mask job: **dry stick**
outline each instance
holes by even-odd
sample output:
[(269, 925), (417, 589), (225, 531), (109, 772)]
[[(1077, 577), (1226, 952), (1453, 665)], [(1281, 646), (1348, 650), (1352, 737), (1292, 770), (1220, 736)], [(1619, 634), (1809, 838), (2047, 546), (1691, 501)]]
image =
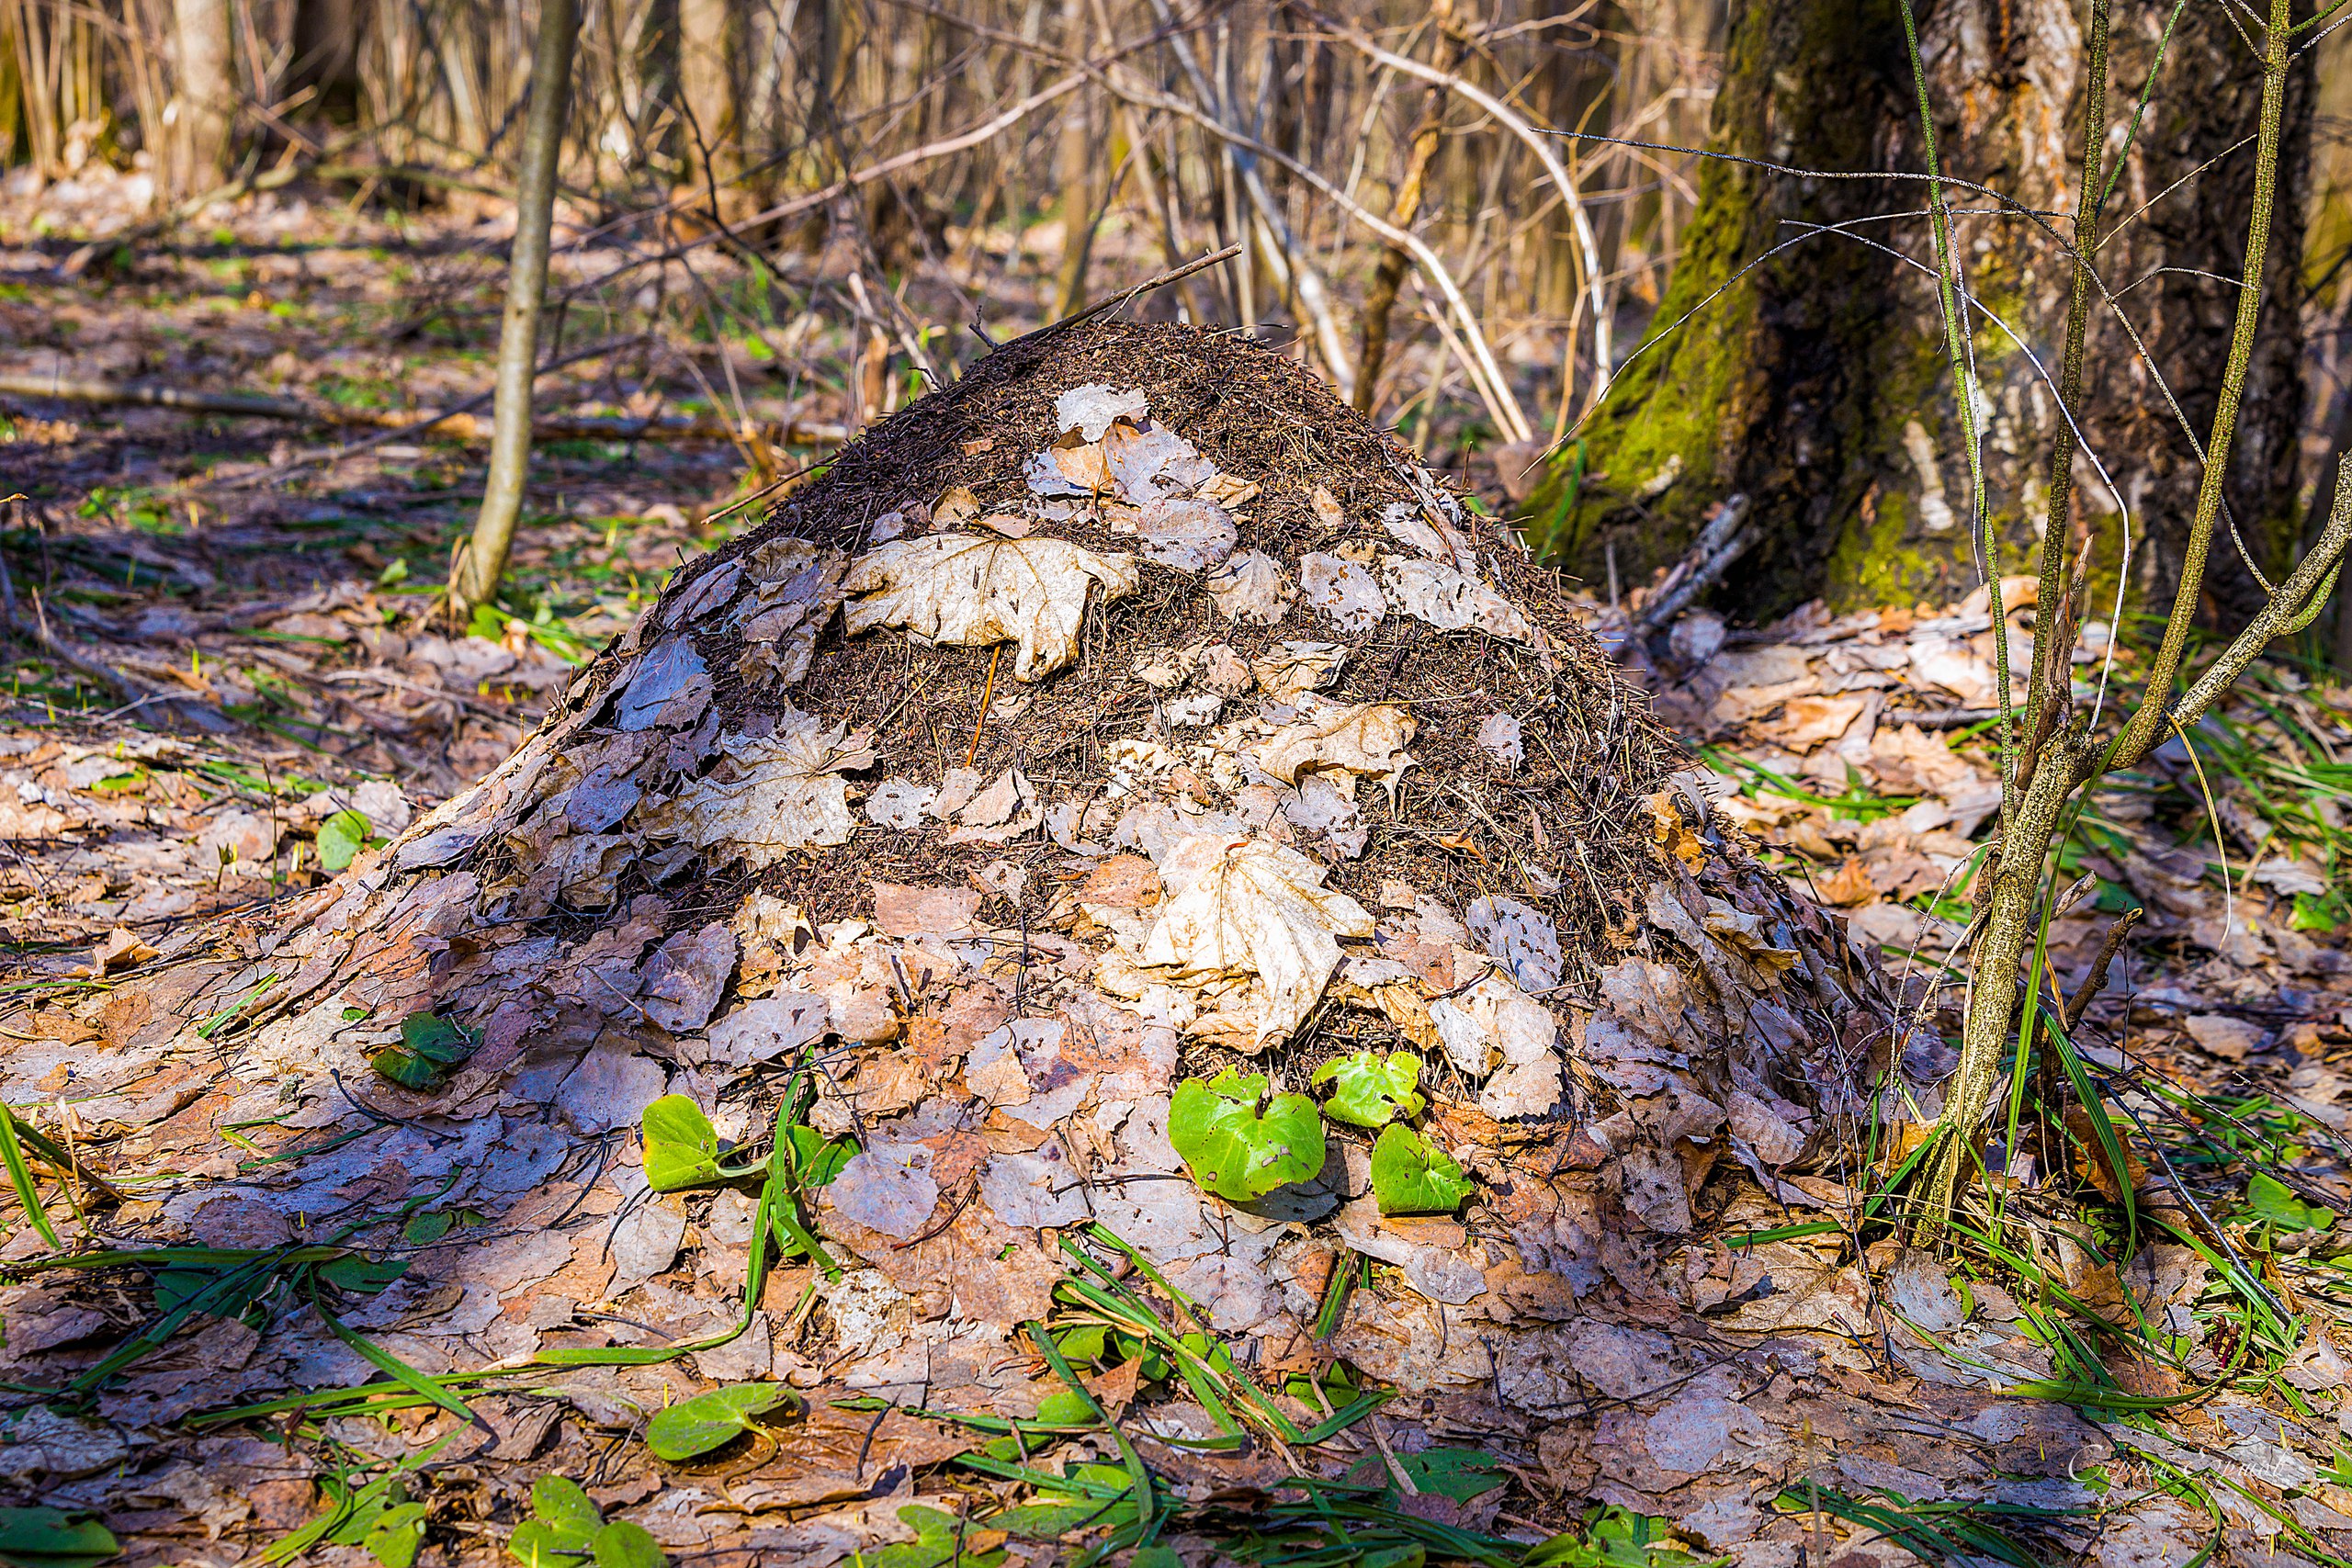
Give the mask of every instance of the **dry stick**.
[(1603, 395), (1613, 374), (1610, 318), (1598, 242), (1573, 178), (1542, 135), (1507, 104), (1464, 80), (1457, 72), (1442, 71), (1385, 50), (1336, 20), (1310, 12), (1330, 33), (1380, 64), (1467, 99), (1532, 152), (1565, 203), (1577, 238), (1594, 317), (1595, 377), (1592, 401)]
[(1634, 636), (1645, 636), (1670, 620), (1724, 572), (1754, 542), (1757, 535), (1744, 525), (1749, 502), (1745, 493), (1734, 493), (1716, 506), (1685, 558), (1675, 567), (1655, 598), (1646, 604), (1632, 624)]
[(576, 0), (543, 0), (535, 45), (508, 287), (502, 326), (494, 400), (494, 430), (481, 509), (470, 539), (447, 584), (451, 608), (460, 615), (493, 598), (504, 569), (523, 499), (531, 438), (531, 405), (540, 318), (545, 303), (554, 192), (564, 127), (575, 35)]
[(2083, 412), (2084, 362), (2092, 289), (2086, 251), (2094, 241), (2105, 190), (2098, 177), (2106, 135), (2110, 0), (2091, 0), (2091, 28), (2086, 62), (2084, 140), (2074, 237), (2076, 248), (2058, 397), (2074, 418), (2062, 419), (2053, 437), (2049, 480), (2049, 498), (2039, 576), (2037, 630), (2026, 711), (2021, 721), (2026, 742), (2015, 764), (2019, 778), (2030, 775), (2046, 739), (2044, 719), (2052, 706), (2064, 704), (2071, 689), (2062, 678), (2071, 654), (2072, 636), (2062, 649), (2045, 624), (2064, 583), (2066, 544), (2070, 529), (2075, 423)]
[[(1318, 347), (1343, 401), (1352, 399), (1357, 374), (1345, 351), (1323, 279), (1309, 259), (1298, 254), (1284, 217), (1250, 156), (1237, 156), (1234, 164), (1252, 209), (1272, 243), (1263, 246), (1268, 260), (1277, 271), (1275, 281), (1292, 291), (1313, 324)], [(1203, 107), (1215, 106), (1220, 121), (1232, 115), (1232, 107), (1214, 89), (1186, 38), (1179, 28), (1168, 0), (1149, 0), (1182, 69)], [(1252, 141), (1225, 138), (1234, 152), (1272, 157), (1287, 165), (1291, 161)]]
[[(148, 384), (0, 374), (0, 395), (99, 406), (149, 406), (227, 416), (388, 429), (396, 436), (438, 426), (444, 438), (481, 441), (490, 434), (469, 417), (470, 411), (491, 399), (488, 393), (458, 407), (420, 417), (413, 410), (349, 409), (245, 391), (208, 392)], [(695, 416), (586, 416), (550, 414), (533, 419), (535, 439), (596, 438), (625, 440), (732, 440), (739, 432), (726, 422)], [(787, 428), (787, 438), (813, 442), (841, 438), (840, 427), (797, 421)]]
[[(2264, 292), (2264, 269), (2275, 199), (2283, 128), (2283, 105), (2289, 64), (2290, 0), (2271, 0), (2252, 210), (2231, 347), (2206, 451), (2205, 467), (2175, 599), (2163, 638), (2149, 671), (2143, 705), (2130, 719), (2109, 761), (2109, 767), (2131, 768), (2156, 745), (2166, 717), (2165, 696), (2180, 666), (2196, 606), (2203, 586), (2207, 560), (2254, 345), (2255, 328)], [(2264, 614), (2279, 603), (2280, 594), (2273, 594)]]
[(1353, 200), (1317, 172), (1283, 152), (1223, 123), (1209, 111), (1150, 87), (1123, 82), (1117, 74), (1105, 70), (1099, 76), (1109, 90), (1139, 105), (1159, 108), (1193, 121), (1216, 139), (1277, 164), (1333, 202), (1343, 213), (1382, 238), (1410, 251), (1426, 276), (1444, 296), (1481, 374), (1480, 394), (1510, 440), (1522, 443), (1532, 438), (1532, 429), (1511, 392), (1470, 306), (1441, 257), (1419, 237), (1385, 221)]
[(2135, 908), (2123, 913), (2108, 930), (2097, 956), (2084, 981), (2065, 1002), (2062, 1020), (2064, 1028), (2071, 1034), (2104, 987), (2110, 965), (2125, 940), (2143, 916), (2143, 910)]
[[(1042, 107), (1080, 88), (1090, 78), (1083, 68), (1033, 93), (986, 121), (956, 135), (914, 148), (845, 175), (824, 187), (787, 200), (739, 220), (738, 229), (752, 229), (825, 206), (842, 196), (902, 170), (977, 146), (993, 138)], [(625, 275), (644, 266), (671, 261), (727, 237), (723, 230), (681, 242), (664, 250), (622, 262), (605, 273), (569, 288), (557, 297), (564, 301), (592, 293)], [(1119, 51), (1120, 55), (1146, 46), (1140, 41)]]
[[(1410, 258), (1401, 246), (1385, 246), (1361, 309), (1358, 378), (1352, 405), (1361, 412), (1373, 413), (1377, 395), (1377, 384), (1388, 353), (1390, 318)], [(1422, 111), (1409, 142), (1407, 162), (1391, 207), (1388, 220), (1401, 229), (1408, 226), (1418, 219), (1428, 169), (1442, 143), (1444, 89), (1432, 85), (1426, 93)], [(1457, 36), (1453, 62), (1457, 66), (1467, 52), (1467, 41)]]

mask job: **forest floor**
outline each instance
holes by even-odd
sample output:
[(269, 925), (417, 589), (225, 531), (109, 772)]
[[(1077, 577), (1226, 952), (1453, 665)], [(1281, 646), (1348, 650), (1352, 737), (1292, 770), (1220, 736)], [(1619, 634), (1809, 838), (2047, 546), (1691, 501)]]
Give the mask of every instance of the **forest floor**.
[[(2083, 1556), (2108, 1566), (2187, 1562), (2212, 1541), (2229, 1561), (2327, 1563), (2352, 1558), (2352, 1419), (2336, 1339), (2352, 1332), (2352, 1076), (2346, 793), (2352, 789), (2352, 690), (2278, 662), (2220, 715), (2096, 798), (2064, 852), (2079, 895), (2051, 928), (2045, 966), (2061, 996), (2080, 982), (2119, 914), (2145, 911), (2076, 1044), (2108, 1103), (2137, 1124), (2124, 1185), (2170, 1196), (2121, 1207), (2114, 1171), (2041, 1146), (2009, 1150), (1998, 1192), (2019, 1219), (1994, 1257), (1953, 1272), (1849, 1236), (1866, 1194), (1814, 1179), (1737, 1209), (1789, 1220), (1712, 1240), (1691, 1375), (1623, 1389), (1576, 1436), (1451, 1471), (1342, 1433), (1327, 1453), (1454, 1499), (1419, 1515), (1504, 1541), (1600, 1505), (1587, 1562), (1673, 1561), (1668, 1548), (1752, 1564)], [(571, 335), (624, 345), (541, 381), (541, 412), (584, 422), (539, 445), (508, 599), (461, 627), (435, 620), (435, 594), (477, 499), (482, 447), (441, 434), (0, 397), (0, 603), (9, 637), (0, 725), (0, 937), (15, 1017), (0, 1056), (0, 1095), (18, 1119), (78, 1146), (136, 1129), (76, 1111), (119, 1088), (76, 1077), (109, 977), (209, 917), (249, 925), (505, 759), (585, 657), (628, 626), (678, 562), (759, 519), (750, 499), (854, 425), (862, 395), (847, 334), (738, 303), (689, 356), (628, 320)], [(1623, 632), (1640, 594), (1583, 608), (1713, 773), (1723, 807), (1774, 865), (1914, 975), (1932, 975), (1970, 917), (1966, 886), (1993, 821), (1991, 624), (1981, 601), (1730, 628), (1702, 611), (1636, 646)], [(491, 237), (458, 222), (392, 226), (290, 204), (242, 218), (201, 244), (116, 256), (19, 231), (0, 245), (0, 374), (269, 393), (329, 410), (447, 409), (483, 391), (500, 275)], [(435, 1519), (485, 1548), (503, 1539), (488, 1497), (540, 1472), (570, 1473), (685, 1561), (743, 1552), (821, 1568), (888, 1506), (952, 1495), (948, 1462), (972, 1445), (923, 1422), (847, 1416), (780, 1449), (761, 1500), (624, 1445), (631, 1414), (583, 1393), (560, 1405), (501, 1394), (496, 1439), (472, 1453)], [(67, 1416), (18, 1413), (0, 1485), (96, 1511), (146, 1561), (240, 1562), (312, 1518), (332, 1478), (273, 1468), (266, 1425), (211, 1440), (234, 1485), (111, 1486), (142, 1438), (128, 1416)], [(0, 1370), (101, 1331), (105, 1313), (9, 1285)], [(195, 1359), (141, 1394), (198, 1391), (173, 1421), (243, 1397), (234, 1368)], [(376, 1450), (439, 1441), (453, 1418), (424, 1408), (379, 1427)], [(2095, 623), (2076, 656), (2085, 690), (2129, 688)], [(905, 1563), (982, 1560), (1006, 1538), (910, 1540)], [(46, 1249), (13, 1212), (0, 1258), (20, 1264)], [(673, 1274), (625, 1282), (651, 1297), (694, 1288), (694, 1251)], [(734, 439), (680, 439), (662, 418), (722, 423)], [(733, 1374), (785, 1377), (796, 1361), (780, 1322), (770, 1364)], [(1741, 1398), (1697, 1397), (1735, 1363)], [(227, 1123), (199, 1130), (214, 1155), (243, 1139)], [(2109, 1263), (2120, 1221), (2138, 1231), (2130, 1262)], [(767, 295), (714, 265), (740, 302)], [(584, 276), (628, 255), (576, 257)]]

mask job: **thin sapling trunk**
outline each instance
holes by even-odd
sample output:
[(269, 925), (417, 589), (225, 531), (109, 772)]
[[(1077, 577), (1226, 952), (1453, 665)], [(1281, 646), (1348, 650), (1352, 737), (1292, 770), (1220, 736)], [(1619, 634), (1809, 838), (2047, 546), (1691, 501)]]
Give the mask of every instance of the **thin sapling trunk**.
[(548, 268), (553, 198), (568, 99), (577, 16), (576, 0), (542, 0), (519, 178), (516, 222), (495, 382), (492, 445), (481, 514), (450, 581), (451, 605), (461, 615), (493, 599), (508, 557), (522, 502), (531, 440), (531, 401)]

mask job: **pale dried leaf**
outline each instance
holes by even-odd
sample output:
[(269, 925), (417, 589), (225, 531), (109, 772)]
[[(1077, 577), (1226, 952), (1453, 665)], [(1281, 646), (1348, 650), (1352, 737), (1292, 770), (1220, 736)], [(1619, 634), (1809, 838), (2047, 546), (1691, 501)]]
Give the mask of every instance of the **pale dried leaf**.
[(1548, 992), (1562, 984), (1562, 955), (1557, 931), (1550, 919), (1525, 903), (1505, 897), (1480, 897), (1464, 910), (1468, 929), (1490, 955), (1505, 966), (1522, 988), (1533, 992)]
[(1173, 891), (1145, 944), (1141, 961), (1193, 982), (1254, 975), (1271, 1004), (1256, 1037), (1261, 1044), (1288, 1037), (1320, 997), (1340, 957), (1337, 936), (1370, 937), (1375, 922), (1351, 897), (1321, 886), (1325, 872), (1295, 851), (1259, 838), (1214, 836), (1190, 838), (1174, 846), (1160, 864), (1163, 878)]
[(1507, 771), (1516, 771), (1524, 759), (1522, 727), (1518, 717), (1507, 713), (1495, 713), (1481, 721), (1476, 736), (1476, 744)]
[(1453, 557), (1450, 542), (1422, 515), (1420, 507), (1415, 502), (1396, 502), (1384, 507), (1381, 513), (1382, 525), (1391, 536), (1428, 559), (1451, 563)]
[(1214, 502), (1191, 498), (1152, 499), (1131, 517), (1121, 517), (1114, 525), (1119, 532), (1136, 536), (1142, 542), (1145, 556), (1176, 571), (1201, 572), (1227, 559), (1238, 541), (1238, 532), (1230, 514)]
[(865, 816), (878, 826), (899, 830), (917, 829), (934, 798), (934, 792), (893, 775), (876, 787), (865, 807)]
[(1344, 664), (1350, 651), (1344, 644), (1313, 641), (1286, 641), (1272, 645), (1250, 666), (1258, 689), (1274, 703), (1293, 703), (1306, 694), (1329, 684)]
[(1383, 575), (1390, 601), (1399, 612), (1447, 631), (1476, 629), (1496, 637), (1532, 646), (1540, 640), (1533, 627), (1512, 603), (1490, 587), (1450, 567), (1433, 561), (1384, 558)]
[(1055, 406), (1058, 428), (1066, 432), (1075, 430), (1084, 441), (1100, 442), (1115, 420), (1140, 421), (1148, 415), (1148, 400), (1139, 389), (1115, 389), (1108, 385), (1097, 383), (1074, 388), (1057, 396)]
[(681, 931), (671, 936), (657, 948), (646, 964), (641, 997), (646, 1016), (654, 1023), (676, 1034), (699, 1031), (709, 1019), (733, 971), (737, 955), (734, 936), (725, 924), (712, 923), (696, 931)]
[(826, 732), (804, 714), (794, 727), (768, 737), (736, 739), (728, 744), (718, 770), (642, 816), (650, 835), (682, 840), (702, 849), (723, 847), (755, 870), (778, 863), (793, 849), (845, 843), (853, 831), (842, 770), (871, 766), (870, 737), (864, 731), (852, 735), (842, 726)]
[(1295, 784), (1303, 770), (1332, 770), (1381, 778), (1391, 786), (1415, 761), (1403, 750), (1416, 731), (1416, 722), (1405, 705), (1385, 703), (1368, 705), (1328, 705), (1299, 722), (1279, 726), (1268, 739), (1249, 749), (1250, 761), (1267, 775)]
[(1033, 783), (1017, 768), (1008, 768), (986, 789), (972, 797), (957, 815), (957, 826), (951, 829), (945, 841), (952, 845), (973, 843), (1001, 844), (1028, 834), (1043, 822), (1043, 814)]
[(1310, 553), (1300, 559), (1300, 597), (1307, 605), (1322, 614), (1345, 632), (1365, 632), (1379, 625), (1387, 614), (1388, 604), (1374, 577), (1361, 565), (1329, 554)]
[(1460, 996), (1441, 998), (1430, 1005), (1430, 1014), (1449, 1058), (1466, 1075), (1480, 1077), (1500, 1065), (1528, 1065), (1546, 1059), (1557, 1037), (1557, 1024), (1550, 1011), (1503, 976), (1490, 972)]
[(922, 642), (981, 648), (1010, 640), (1020, 645), (1012, 673), (1017, 681), (1033, 681), (1076, 660), (1090, 582), (1099, 582), (1105, 600), (1128, 596), (1140, 585), (1132, 556), (1102, 555), (1056, 538), (1007, 539), (946, 533), (886, 544), (858, 560), (848, 576), (847, 623), (853, 634), (878, 626), (904, 626)]
[(737, 602), (726, 623), (740, 629), (746, 646), (741, 666), (748, 679), (756, 672), (788, 686), (806, 679), (818, 635), (842, 602), (848, 558), (844, 551), (786, 536), (770, 541), (747, 553), (741, 563), (753, 590)]
[(946, 886), (910, 886), (876, 881), (874, 885), (876, 929), (892, 937), (944, 936), (967, 938), (976, 934), (975, 917), (984, 896), (977, 890)]
[[(1062, 497), (1090, 498), (1109, 489), (1109, 479), (1100, 446), (1092, 442), (1078, 442), (1067, 439), (1033, 455), (1023, 468), (1023, 479), (1031, 492), (1043, 500)], [(993, 525), (989, 518), (981, 518), (980, 526)]]
[(822, 1038), (830, 1029), (830, 1010), (827, 998), (800, 992), (783, 992), (748, 1002), (709, 1024), (705, 1033), (707, 1061), (745, 1068), (793, 1053)]
[(1297, 592), (1286, 581), (1277, 560), (1259, 550), (1247, 550), (1233, 555), (1205, 579), (1204, 585), (1220, 615), (1246, 624), (1272, 625), (1281, 620)]
[(704, 661), (690, 637), (681, 635), (666, 638), (640, 657), (617, 699), (615, 724), (624, 732), (657, 728), (675, 728), (693, 724), (708, 704), (714, 688)]
[(1135, 425), (1114, 424), (1101, 437), (1103, 460), (1110, 480), (1125, 501), (1142, 507), (1156, 500), (1191, 493), (1217, 476), (1217, 468), (1178, 434), (1147, 419)]
[(1306, 834), (1322, 834), (1332, 849), (1348, 859), (1361, 855), (1369, 839), (1369, 829), (1363, 827), (1358, 806), (1328, 777), (1317, 773), (1306, 776), (1300, 784), (1296, 796), (1283, 804), (1283, 817)]
[(932, 1151), (925, 1144), (876, 1144), (851, 1157), (823, 1191), (825, 1203), (844, 1217), (871, 1230), (905, 1241), (922, 1233), (938, 1202), (939, 1187), (929, 1172)]

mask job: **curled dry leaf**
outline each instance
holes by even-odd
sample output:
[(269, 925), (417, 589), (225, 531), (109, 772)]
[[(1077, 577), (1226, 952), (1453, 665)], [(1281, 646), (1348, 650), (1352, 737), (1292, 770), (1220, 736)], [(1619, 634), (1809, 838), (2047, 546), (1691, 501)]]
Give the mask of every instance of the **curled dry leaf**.
[(949, 529), (962, 525), (978, 515), (981, 509), (976, 495), (968, 486), (957, 485), (945, 491), (931, 509), (933, 525), (941, 529)]
[(1250, 759), (1268, 775), (1295, 785), (1302, 771), (1328, 769), (1382, 778), (1391, 788), (1414, 761), (1403, 749), (1415, 734), (1416, 722), (1405, 705), (1386, 703), (1357, 705), (1330, 705), (1303, 721), (1278, 727), (1272, 737), (1249, 750)]
[(1411, 502), (1396, 502), (1384, 507), (1381, 513), (1382, 525), (1391, 536), (1426, 558), (1442, 562), (1452, 562), (1453, 550), (1447, 538), (1422, 515), (1420, 507)]
[(1311, 510), (1317, 523), (1326, 532), (1336, 533), (1345, 525), (1345, 514), (1341, 503), (1328, 487), (1317, 484), (1309, 494)]
[(749, 682), (771, 681), (789, 687), (806, 679), (818, 636), (841, 603), (848, 558), (843, 551), (789, 537), (773, 540), (749, 552), (741, 563), (753, 591), (736, 601), (727, 624), (740, 628), (745, 646), (738, 669)]
[(714, 686), (704, 661), (690, 637), (681, 635), (664, 639), (640, 658), (617, 699), (615, 723), (621, 731), (681, 728), (695, 723), (710, 701)]
[(1033, 783), (1018, 768), (1008, 768), (989, 786), (973, 796), (957, 814), (957, 825), (949, 831), (948, 844), (1002, 844), (1028, 834), (1044, 821)]
[(1533, 647), (1539, 636), (1517, 607), (1497, 591), (1449, 566), (1425, 560), (1408, 560), (1391, 557), (1384, 558), (1383, 572), (1390, 601), (1399, 612), (1447, 631), (1474, 629)]
[(1115, 525), (1121, 533), (1134, 533), (1142, 542), (1144, 553), (1155, 562), (1177, 570), (1195, 573), (1220, 564), (1232, 553), (1239, 534), (1230, 515), (1221, 507), (1208, 501), (1172, 498), (1150, 500), (1133, 517), (1121, 519)]
[(1547, 1057), (1555, 1041), (1558, 1027), (1551, 1012), (1503, 976), (1490, 973), (1458, 997), (1440, 998), (1430, 1006), (1430, 1014), (1449, 1058), (1467, 1076), (1482, 1077), (1501, 1065), (1524, 1065)]
[(1363, 566), (1332, 555), (1313, 552), (1300, 558), (1300, 597), (1345, 632), (1368, 632), (1385, 619), (1388, 606), (1374, 579)]
[(1146, 419), (1134, 425), (1120, 423), (1109, 428), (1102, 439), (1102, 460), (1110, 480), (1125, 501), (1139, 507), (1159, 499), (1192, 493), (1220, 476), (1216, 467), (1178, 434)]
[(1144, 943), (1142, 964), (1171, 970), (1178, 979), (1201, 982), (1254, 975), (1268, 1004), (1254, 1033), (1259, 1047), (1288, 1037), (1320, 997), (1340, 958), (1337, 936), (1369, 937), (1375, 928), (1372, 916), (1346, 894), (1321, 886), (1325, 871), (1295, 851), (1256, 837), (1202, 836), (1181, 840), (1161, 862), (1162, 877), (1174, 891)]
[(1345, 644), (1314, 641), (1287, 641), (1272, 645), (1250, 667), (1258, 688), (1269, 700), (1278, 703), (1295, 702), (1299, 696), (1329, 684), (1345, 663), (1349, 651)]
[[(1065, 497), (1090, 498), (1106, 491), (1111, 486), (1101, 446), (1093, 442), (1081, 442), (1067, 437), (1062, 441), (1032, 456), (1023, 469), (1023, 479), (1031, 492), (1041, 499)], [(994, 525), (990, 518), (981, 518), (981, 525)]]
[(944, 534), (888, 543), (858, 560), (848, 575), (847, 625), (853, 635), (878, 626), (905, 626), (919, 641), (980, 648), (1012, 640), (1019, 645), (1012, 673), (1017, 681), (1034, 681), (1076, 660), (1090, 582), (1099, 583), (1106, 601), (1135, 593), (1140, 582), (1131, 555), (1100, 554), (1067, 541), (1046, 538), (1014, 540), (962, 534)]
[(1286, 581), (1277, 560), (1262, 552), (1250, 549), (1231, 556), (1205, 580), (1204, 586), (1220, 614), (1245, 624), (1272, 625), (1281, 620), (1297, 592)]
[(679, 839), (702, 849), (725, 848), (754, 870), (777, 863), (793, 849), (845, 843), (853, 831), (842, 771), (870, 766), (874, 761), (869, 732), (849, 733), (845, 725), (824, 730), (813, 717), (797, 714), (795, 725), (766, 738), (733, 738), (724, 747), (719, 769), (643, 815), (649, 835)]
[(1140, 421), (1148, 415), (1148, 400), (1138, 389), (1117, 389), (1100, 383), (1076, 387), (1056, 397), (1055, 409), (1060, 431), (1075, 431), (1086, 442), (1100, 442), (1115, 420)]

